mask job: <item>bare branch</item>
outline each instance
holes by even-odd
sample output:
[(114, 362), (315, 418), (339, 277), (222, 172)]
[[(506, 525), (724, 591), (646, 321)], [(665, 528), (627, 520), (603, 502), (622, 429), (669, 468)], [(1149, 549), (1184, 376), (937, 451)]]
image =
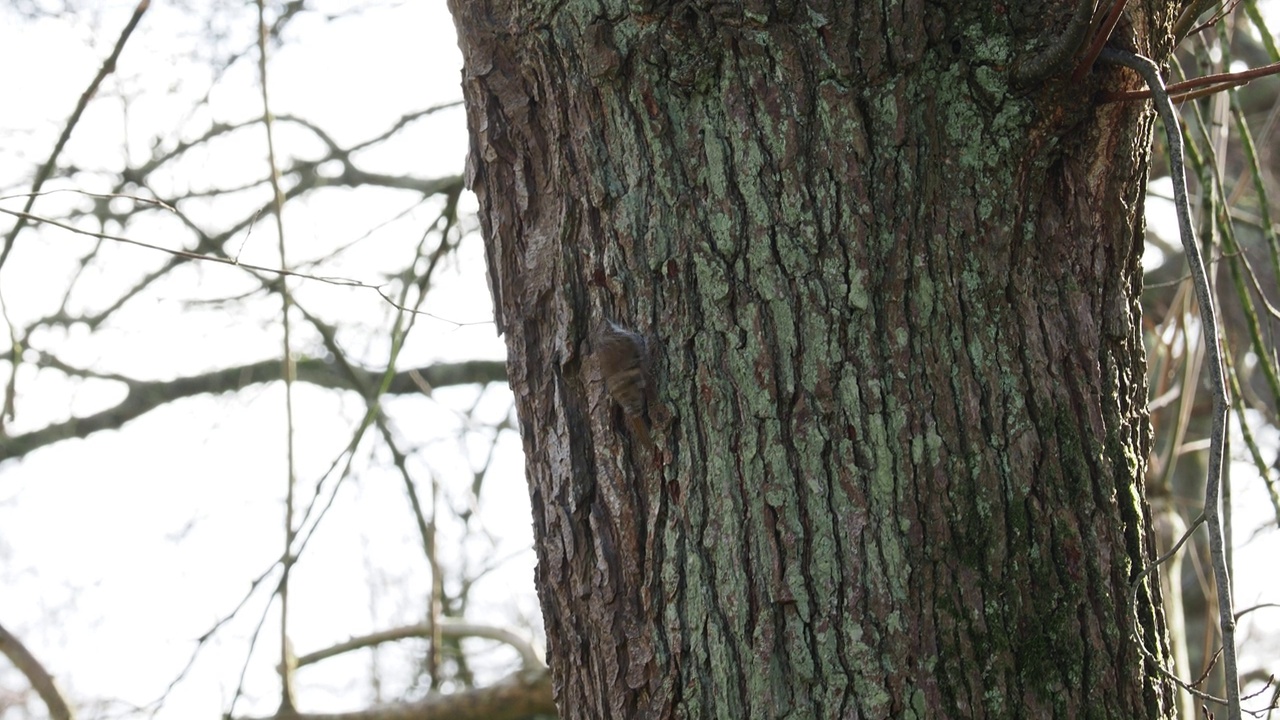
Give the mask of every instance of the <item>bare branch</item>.
[(1165, 127), (1180, 235), (1191, 274), (1200, 313), (1206, 355), (1209, 361), (1210, 383), (1213, 393), (1213, 408), (1211, 416), (1211, 439), (1203, 511), (1208, 529), (1213, 569), (1218, 591), (1219, 624), (1224, 648), (1224, 679), (1228, 720), (1239, 720), (1241, 716), (1239, 685), (1234, 639), (1235, 621), (1233, 614), (1230, 577), (1226, 563), (1221, 518), (1221, 486), (1228, 406), (1217, 315), (1207, 274), (1191, 220), (1183, 158), (1181, 126), (1158, 69), (1152, 60), (1124, 51), (1105, 47), (1099, 57), (1103, 61), (1128, 67), (1141, 74), (1153, 94), (1155, 107)]
[[(550, 673), (544, 668), (518, 671), (487, 687), (449, 694), (433, 694), (417, 702), (398, 703), (347, 713), (300, 713), (288, 715), (288, 720), (435, 720), (447, 718), (451, 720), (516, 720), (537, 714), (555, 715), (557, 711), (552, 696)], [(285, 716), (277, 715), (255, 720), (286, 720)]]
[[(449, 618), (442, 618), (440, 624), (440, 636), (452, 639), (476, 637), (494, 640), (509, 645), (519, 653), (525, 668), (541, 668), (546, 666), (530, 642), (519, 634), (509, 629), (493, 626), (469, 623)], [(296, 660), (298, 666), (303, 667), (341, 654), (382, 644), (410, 638), (431, 637), (433, 629), (429, 622), (391, 629), (356, 637), (321, 650), (300, 656)]]
[(74, 715), (50, 674), (28, 649), (13, 635), (0, 624), (0, 654), (7, 656), (17, 669), (25, 675), (48, 709), (52, 720), (72, 720)]
[[(1241, 71), (1214, 74), (1191, 79), (1169, 85), (1167, 91), (1174, 101), (1181, 102), (1224, 91), (1247, 83), (1255, 79), (1280, 73), (1280, 63), (1272, 63), (1263, 66)], [(1103, 94), (1101, 102), (1113, 102), (1146, 99), (1152, 98), (1151, 90), (1137, 90)]]
[(1076, 6), (1071, 19), (1065, 31), (1052, 42), (1048, 47), (1031, 57), (1021, 59), (1015, 67), (1013, 74), (1015, 83), (1024, 87), (1032, 85), (1056, 74), (1063, 69), (1086, 40), (1095, 8), (1096, 0), (1076, 0)]
[[(140, 0), (119, 38), (110, 55), (104, 62), (98, 73), (80, 98), (53, 150), (43, 166), (38, 171), (32, 185), (32, 196), (28, 198), (24, 212), (29, 212), (34, 201), (34, 194), (39, 192), (54, 169), (58, 157), (65, 146), (88, 104), (105, 78), (115, 70), (116, 63), (126, 43), (149, 6), (149, 0)], [(19, 219), (7, 235), (4, 247), (0, 252), (0, 268), (4, 265), (19, 234), (25, 225), (24, 219), (19, 215)]]
[[(33, 450), (65, 439), (85, 437), (100, 430), (117, 429), (129, 421), (174, 400), (201, 394), (234, 392), (250, 385), (282, 379), (279, 360), (264, 360), (254, 364), (219, 369), (207, 373), (166, 381), (138, 381), (116, 376), (102, 376), (58, 364), (58, 369), (83, 377), (107, 379), (126, 383), (128, 395), (115, 406), (82, 418), (76, 418), (23, 434), (8, 437), (0, 436), (0, 460), (21, 457)], [(399, 395), (421, 393), (413, 374), (421, 376), (431, 387), (502, 382), (506, 380), (505, 365), (502, 361), (470, 361), (458, 363), (444, 363), (396, 372), (387, 387), (386, 394)], [(321, 359), (299, 359), (296, 365), (297, 380), (323, 387), (360, 390), (339, 368)], [(364, 375), (369, 386), (378, 387), (383, 373), (361, 369), (356, 370)], [(36, 364), (53, 367), (55, 363), (42, 359)]]

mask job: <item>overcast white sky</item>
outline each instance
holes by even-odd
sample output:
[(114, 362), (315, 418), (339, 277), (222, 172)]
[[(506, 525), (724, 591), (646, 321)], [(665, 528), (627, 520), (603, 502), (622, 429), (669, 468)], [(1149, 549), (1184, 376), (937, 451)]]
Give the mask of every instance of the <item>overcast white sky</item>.
[[(172, 404), (108, 433), (52, 446), (0, 467), (0, 622), (25, 640), (77, 702), (111, 700), (109, 706), (81, 708), (87, 718), (154, 701), (187, 663), (198, 638), (227, 614), (281, 551), (285, 456), (282, 388), (258, 386), (232, 396), (192, 398)], [(273, 112), (307, 117), (344, 145), (382, 134), (404, 114), (459, 99), (460, 56), (443, 1), (392, 3), (314, 2), (307, 5), (338, 13), (364, 5), (363, 13), (328, 23), (312, 13), (291, 25), (269, 65)], [(149, 157), (155, 136), (171, 143), (198, 136), (213, 122), (237, 122), (261, 114), (254, 55), (215, 78), (207, 59), (252, 44), (257, 22), (252, 3), (224, 7), (154, 2), (111, 75), (77, 127), (62, 162), (111, 171)], [(347, 481), (294, 575), (291, 626), (296, 652), (307, 653), (354, 635), (422, 620), (430, 576), (400, 478), (367, 441), (357, 456), (358, 478)], [(103, 333), (35, 334), (28, 342), (84, 367), (158, 380), (280, 355), (278, 307), (191, 308), (186, 299), (229, 295), (255, 284), (236, 268), (204, 266), (188, 269), (125, 309)], [(0, 133), (0, 187), (24, 189), (133, 11), (134, 2), (87, 2), (88, 11), (31, 22), (0, 9)], [(442, 563), (510, 559), (477, 586), (468, 619), (538, 629), (529, 513), (517, 436), (507, 430), (486, 483), (480, 520), (495, 538), (463, 541), (458, 528), (441, 530)], [(381, 226), (340, 268), (341, 274), (377, 284), (381, 269), (402, 267), (437, 210), (425, 206), (394, 222), (415, 201), (403, 194), (335, 191), (291, 206), (286, 222), (293, 263), (318, 256)], [(415, 453), (410, 464), (429, 505), (432, 481), (459, 508), (494, 435), (482, 426), (508, 417), (511, 396), (493, 387), (478, 400), (474, 389), (448, 389), (387, 404), (396, 432)], [(435, 289), (426, 309), (465, 326), (423, 318), (402, 353), (401, 366), (504, 355), (494, 331), (478, 238), (471, 238)], [(5, 309), (19, 325), (57, 308), (88, 241), (44, 229), (25, 231), (2, 274)], [(259, 592), (249, 609), (219, 633), (158, 716), (164, 718), (212, 717), (226, 711), (267, 593)], [(429, 177), (460, 174), (467, 149), (462, 110), (453, 108), (415, 123), (390, 144), (358, 156), (362, 170)], [(339, 455), (364, 409), (358, 399), (299, 385), (296, 391), (299, 486), (305, 498)], [(298, 283), (297, 297), (345, 328), (353, 355), (375, 367), (385, 363), (392, 310), (375, 293), (314, 283)], [(120, 398), (121, 388), (22, 367), (15, 433), (102, 408)], [(176, 187), (238, 186), (266, 172), (265, 146), (258, 130), (235, 135), (183, 163), (164, 180)], [(301, 708), (334, 711), (359, 708), (371, 700), (369, 654), (304, 669), (299, 675)], [(158, 252), (108, 245), (71, 308), (95, 308), (163, 259)], [(274, 611), (253, 657), (238, 714), (271, 712), (278, 700)], [(393, 700), (412, 680), (416, 648), (383, 650), (379, 663), (384, 698)], [(183, 210), (213, 230), (264, 199), (260, 194)], [(188, 241), (176, 223), (160, 218), (130, 227), (128, 235), (169, 248)], [(279, 265), (269, 222), (245, 238), (243, 262)], [(284, 125), (276, 128), (282, 158), (315, 156), (315, 141)], [(510, 670), (514, 655), (478, 641), (480, 680)], [(26, 686), (0, 658), (0, 718), (8, 695)], [(48, 186), (103, 191), (94, 173)], [(51, 215), (75, 197), (42, 198), (35, 210)], [(318, 344), (304, 333), (297, 351), (314, 352)], [(464, 414), (479, 400), (476, 428)], [(206, 15), (223, 38), (208, 37)]]

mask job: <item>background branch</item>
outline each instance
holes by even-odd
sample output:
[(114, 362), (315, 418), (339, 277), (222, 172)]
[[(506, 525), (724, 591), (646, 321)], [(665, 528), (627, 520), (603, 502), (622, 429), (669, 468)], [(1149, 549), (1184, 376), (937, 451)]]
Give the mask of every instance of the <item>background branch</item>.
[(553, 701), (550, 674), (546, 669), (527, 669), (512, 673), (496, 683), (480, 688), (447, 694), (433, 694), (417, 702), (396, 703), (348, 713), (298, 713), (285, 716), (275, 715), (264, 718), (246, 718), (242, 720), (444, 720), (518, 720), (537, 714), (556, 715), (556, 708)]
[[(281, 380), (280, 361), (273, 359), (245, 365), (222, 368), (198, 375), (163, 381), (139, 381), (112, 375), (99, 378), (126, 383), (127, 396), (113, 407), (86, 416), (52, 424), (27, 433), (0, 437), (0, 461), (21, 457), (34, 450), (65, 439), (84, 438), (97, 431), (118, 429), (127, 422), (175, 400), (202, 394), (233, 392), (255, 384)], [(476, 360), (400, 370), (392, 374), (386, 393), (392, 395), (420, 394), (423, 390), (422, 381), (430, 388), (506, 381), (505, 362)], [(325, 388), (361, 390), (337, 365), (322, 359), (299, 359), (296, 363), (296, 380)], [(80, 370), (46, 360), (35, 363), (83, 377), (94, 378), (92, 371)], [(369, 386), (379, 387), (383, 372), (356, 368)]]
[(31, 652), (11, 633), (0, 624), (0, 654), (7, 656), (17, 669), (25, 675), (48, 709), (52, 720), (73, 720), (74, 714), (59, 690), (53, 678)]

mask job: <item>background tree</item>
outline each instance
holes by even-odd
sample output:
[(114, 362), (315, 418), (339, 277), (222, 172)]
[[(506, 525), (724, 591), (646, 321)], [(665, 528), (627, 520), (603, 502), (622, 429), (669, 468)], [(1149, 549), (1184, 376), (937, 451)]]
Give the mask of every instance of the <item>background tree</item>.
[[(458, 173), (465, 149), (454, 57), (437, 70), (421, 42), (454, 45), (448, 15), (402, 4), (93, 4), (7, 3), (0, 11), (4, 60), (11, 68), (49, 52), (76, 73), (73, 82), (38, 72), (6, 74), (5, 94), (22, 100), (3, 113), (0, 290), (9, 349), (0, 356), (4, 412), (0, 447), (0, 716), (267, 715), (292, 705), (303, 713), (361, 710), (369, 718), (397, 716), (519, 718), (552, 712), (547, 674), (532, 637), (540, 628), (532, 591), (507, 592), (528, 574), (527, 510), (505, 498), (524, 497), (509, 424), (510, 400), (488, 313), (475, 225)], [(279, 616), (288, 589), (290, 616)]]
[[(1142, 86), (1129, 71), (1092, 66), (1104, 42), (1163, 60), (1205, 7), (1170, 2), (923, 5), (638, 3), (606, 11), (591, 3), (452, 3), (466, 63), (463, 82), (473, 143), (469, 182), (479, 198), (500, 331), (505, 332), (534, 502), (539, 584), (559, 705), (572, 717), (1010, 717), (1169, 717), (1174, 688), (1155, 668), (1169, 661), (1159, 595), (1140, 575), (1157, 556), (1142, 481), (1151, 447), (1140, 306), (1143, 191), (1152, 122), (1144, 107), (1108, 95)], [(619, 418), (609, 398), (609, 320), (627, 324), (647, 339), (653, 447)]]

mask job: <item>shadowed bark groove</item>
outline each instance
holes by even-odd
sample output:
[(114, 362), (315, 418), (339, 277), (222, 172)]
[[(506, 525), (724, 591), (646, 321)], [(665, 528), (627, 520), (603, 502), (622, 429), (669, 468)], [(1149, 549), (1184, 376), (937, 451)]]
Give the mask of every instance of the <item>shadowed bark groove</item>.
[[(1140, 481), (1150, 443), (1138, 300), (1142, 202), (1151, 119), (1141, 105), (1094, 106), (1093, 93), (1126, 80), (1097, 70), (1083, 87), (1052, 85), (1029, 94), (1011, 88), (1008, 69), (1073, 3), (993, 11), (989, 3), (953, 3), (946, 10), (920, 3), (632, 3), (625, 12), (580, 2), (514, 3), (452, 2), (465, 59), (464, 87), (473, 142), (469, 181), (479, 197), (494, 293), (525, 443), (539, 557), (538, 579), (559, 706), (565, 717), (1159, 718), (1171, 713), (1170, 690), (1145, 672), (1134, 635), (1161, 657), (1164, 631), (1157, 598), (1143, 591), (1135, 629), (1125, 588), (1153, 552)], [(589, 354), (606, 317), (649, 337), (657, 397), (651, 454), (620, 424)], [(1134, 11), (1133, 29), (1172, 7), (1153, 0)]]

